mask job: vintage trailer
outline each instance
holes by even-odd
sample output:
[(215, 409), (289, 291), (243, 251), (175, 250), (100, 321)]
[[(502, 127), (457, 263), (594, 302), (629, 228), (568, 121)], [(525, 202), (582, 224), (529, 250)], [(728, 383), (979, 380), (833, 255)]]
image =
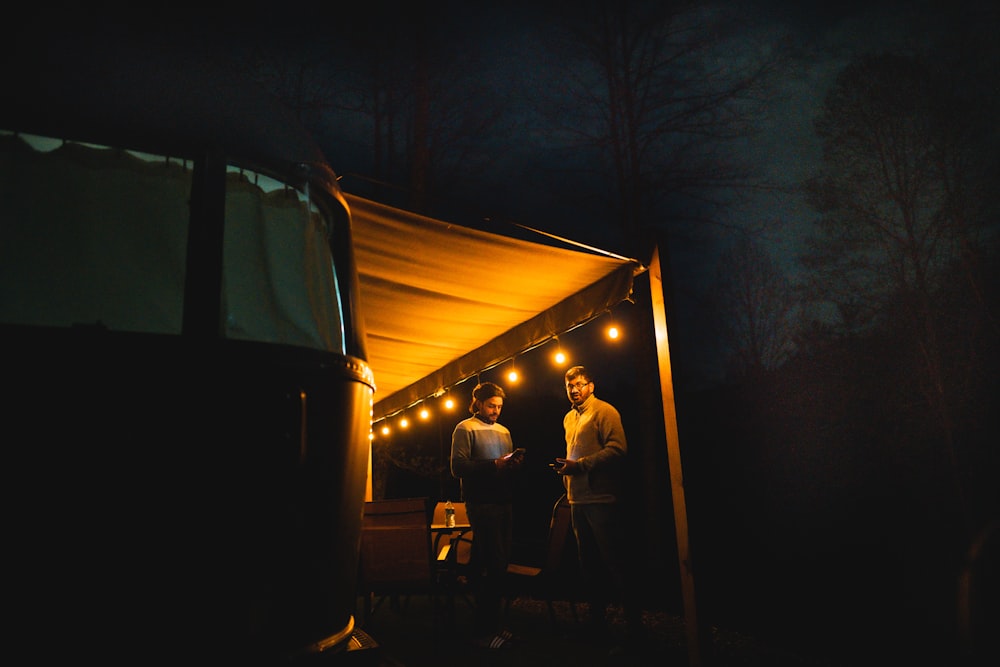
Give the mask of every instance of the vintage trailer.
[(324, 156), (286, 110), (223, 66), (190, 55), (138, 48), (131, 51), (62, 44), (52, 49), (40, 44), (5, 72), (5, 101), (0, 107), (0, 275), (5, 493), (6, 651), (29, 661), (74, 657), (105, 661), (261, 665), (346, 655), (352, 641), (360, 528), (367, 473), (374, 379), (367, 362), (348, 207)]

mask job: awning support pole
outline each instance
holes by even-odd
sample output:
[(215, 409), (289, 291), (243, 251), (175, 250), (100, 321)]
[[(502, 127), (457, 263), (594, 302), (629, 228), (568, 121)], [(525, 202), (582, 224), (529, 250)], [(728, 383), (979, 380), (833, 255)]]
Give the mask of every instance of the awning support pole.
[(673, 389), (663, 286), (658, 247), (655, 246), (649, 270), (651, 304), (657, 356), (670, 479), (683, 604), (683, 612), (689, 662), (690, 667), (701, 667), (702, 637), (698, 623), (692, 559), (689, 539), (675, 400)]

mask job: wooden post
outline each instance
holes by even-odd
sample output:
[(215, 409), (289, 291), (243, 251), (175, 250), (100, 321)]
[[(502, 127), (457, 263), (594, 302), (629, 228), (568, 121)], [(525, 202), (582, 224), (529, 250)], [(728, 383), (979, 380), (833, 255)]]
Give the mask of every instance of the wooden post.
[(687, 517), (677, 421), (668, 338), (663, 286), (658, 246), (654, 250), (649, 271), (651, 304), (657, 356), (672, 498), (683, 602), (683, 612), (690, 667), (700, 667), (701, 663), (702, 635), (698, 623), (692, 559), (688, 535)]

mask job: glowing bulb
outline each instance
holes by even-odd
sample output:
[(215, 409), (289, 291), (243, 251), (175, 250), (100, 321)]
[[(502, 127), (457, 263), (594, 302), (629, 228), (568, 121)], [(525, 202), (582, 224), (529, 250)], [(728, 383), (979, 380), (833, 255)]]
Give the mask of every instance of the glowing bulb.
[(512, 383), (516, 383), (519, 377), (517, 371), (512, 369), (508, 374), (507, 379), (508, 377), (508, 381)]
[(399, 423), (400, 427), (404, 429), (408, 428), (409, 424), (409, 422), (408, 418), (404, 417), (402, 418), (401, 418)]
[(607, 333), (608, 337), (613, 340), (618, 338), (620, 333), (618, 329), (615, 325), (608, 326)]
[(553, 356), (554, 363), (558, 365), (563, 365), (566, 361), (567, 358), (561, 347), (558, 336), (553, 336), (557, 349)]
[(451, 410), (455, 407), (454, 399), (453, 399), (449, 397), (445, 401), (445, 407), (447, 410)]
[(381, 430), (382, 435), (386, 436), (389, 435), (390, 431), (389, 426), (384, 424)]
[(423, 420), (425, 420), (429, 418), (430, 414), (429, 410), (426, 408), (422, 408), (419, 414), (420, 418)]

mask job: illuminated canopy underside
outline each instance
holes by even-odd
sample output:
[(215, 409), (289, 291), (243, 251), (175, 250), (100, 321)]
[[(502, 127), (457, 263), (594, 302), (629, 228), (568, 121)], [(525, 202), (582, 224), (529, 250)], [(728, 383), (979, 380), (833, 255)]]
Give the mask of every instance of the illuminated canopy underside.
[(464, 227), (403, 211), (348, 194), (367, 338), (368, 358), (376, 383), (373, 421), (386, 417), (596, 317), (631, 295), (633, 278), (646, 269), (638, 262), (609, 254), (546, 245)]

